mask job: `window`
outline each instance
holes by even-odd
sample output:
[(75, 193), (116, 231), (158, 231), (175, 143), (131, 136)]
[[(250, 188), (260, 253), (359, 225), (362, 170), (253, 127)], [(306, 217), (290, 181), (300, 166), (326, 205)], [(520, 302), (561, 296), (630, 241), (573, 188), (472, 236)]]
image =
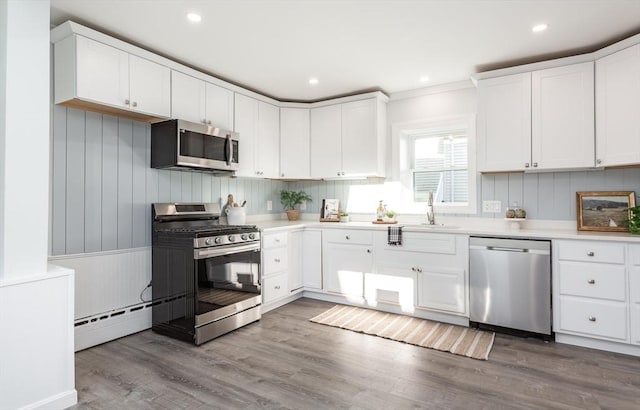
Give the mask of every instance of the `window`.
[(434, 193), (434, 202), (461, 203), (468, 203), (468, 147), (466, 130), (462, 129), (448, 132), (439, 132), (416, 134), (412, 136), (411, 146), (412, 150), (413, 196), (414, 202), (426, 202), (430, 191)]
[(424, 213), (429, 192), (433, 192), (436, 212), (443, 213), (476, 213), (476, 187), (477, 177), (475, 167), (475, 116), (468, 115), (392, 125), (393, 161), (394, 178), (401, 186), (398, 196), (405, 213)]

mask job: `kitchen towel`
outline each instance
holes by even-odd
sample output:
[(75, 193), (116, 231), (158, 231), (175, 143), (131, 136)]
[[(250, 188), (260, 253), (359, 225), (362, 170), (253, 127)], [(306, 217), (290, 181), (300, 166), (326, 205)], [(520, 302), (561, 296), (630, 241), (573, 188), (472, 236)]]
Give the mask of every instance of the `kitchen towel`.
[(401, 226), (393, 227), (389, 226), (388, 229), (388, 244), (398, 246), (402, 245), (402, 228)]
[(495, 339), (495, 333), (476, 329), (453, 325), (402, 315), (350, 306), (338, 305), (311, 319), (311, 322), (377, 336), (418, 346), (447, 352), (480, 360), (487, 360)]

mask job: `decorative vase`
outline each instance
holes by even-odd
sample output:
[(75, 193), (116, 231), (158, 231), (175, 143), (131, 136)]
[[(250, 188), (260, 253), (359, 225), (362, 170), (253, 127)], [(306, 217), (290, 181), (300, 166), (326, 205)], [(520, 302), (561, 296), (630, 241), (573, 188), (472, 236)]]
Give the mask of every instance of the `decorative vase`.
[(287, 210), (286, 213), (289, 221), (295, 221), (299, 219), (299, 210), (298, 210), (292, 209), (294, 210)]

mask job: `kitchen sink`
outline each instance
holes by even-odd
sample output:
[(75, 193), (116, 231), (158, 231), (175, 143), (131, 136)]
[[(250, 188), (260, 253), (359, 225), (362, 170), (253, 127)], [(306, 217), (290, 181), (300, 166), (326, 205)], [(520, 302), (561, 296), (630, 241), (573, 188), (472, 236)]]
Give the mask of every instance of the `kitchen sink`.
[(421, 224), (409, 225), (405, 225), (406, 228), (418, 229), (437, 230), (451, 230), (460, 229), (460, 226), (449, 225), (443, 224), (436, 224), (432, 225), (427, 223), (423, 223)]

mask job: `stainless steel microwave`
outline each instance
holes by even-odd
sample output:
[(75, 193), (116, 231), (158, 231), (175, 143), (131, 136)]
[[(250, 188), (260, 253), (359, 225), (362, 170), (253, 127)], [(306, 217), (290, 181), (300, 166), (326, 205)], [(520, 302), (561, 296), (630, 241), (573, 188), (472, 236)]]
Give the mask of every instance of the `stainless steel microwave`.
[(221, 174), (229, 174), (237, 170), (239, 166), (239, 134), (210, 125), (195, 123), (176, 119), (151, 124), (151, 166), (155, 168), (194, 169)]

